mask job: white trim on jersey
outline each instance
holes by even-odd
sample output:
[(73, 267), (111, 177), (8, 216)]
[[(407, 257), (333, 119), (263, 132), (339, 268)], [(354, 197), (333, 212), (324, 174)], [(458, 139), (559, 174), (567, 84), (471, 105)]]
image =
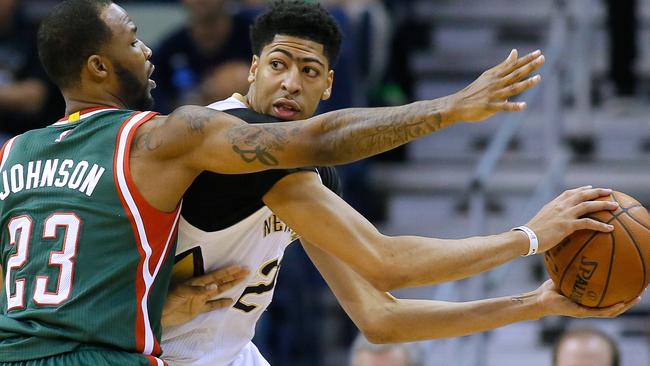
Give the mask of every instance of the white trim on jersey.
[[(102, 109), (82, 114), (79, 118), (78, 120), (72, 122), (78, 122), (84, 119), (95, 115), (104, 112), (110, 111), (114, 111), (119, 110), (116, 108), (104, 108), (106, 109)], [(66, 120), (59, 121), (51, 125), (54, 126), (62, 125), (70, 123), (69, 119), (64, 119)]]
[(7, 142), (5, 147), (3, 153), (2, 159), (0, 163), (0, 170), (3, 168), (6, 161), (8, 159), (9, 153), (12, 147), (15, 140), (18, 136), (14, 136), (16, 137), (13, 137)]
[(233, 109), (248, 108), (248, 106), (233, 96), (227, 98), (227, 99), (215, 102), (206, 107), (217, 110), (222, 111)]
[[(145, 344), (143, 353), (149, 355), (153, 352), (154, 343), (154, 337), (149, 318), (147, 302), (149, 292), (160, 267), (165, 257), (163, 253), (157, 264), (153, 274), (149, 271), (149, 262), (152, 254), (152, 250), (148, 240), (143, 221), (136, 204), (126, 182), (125, 169), (125, 156), (127, 147), (128, 136), (134, 126), (149, 114), (149, 112), (141, 112), (129, 120), (120, 135), (118, 140), (117, 153), (117, 166), (116, 173), (122, 194), (133, 216), (145, 255), (143, 266), (143, 277), (145, 285), (144, 295), (140, 304), (143, 315), (145, 334)], [(180, 216), (180, 209), (179, 209), (166, 243), (164, 253), (166, 253), (172, 239), (173, 233)]]

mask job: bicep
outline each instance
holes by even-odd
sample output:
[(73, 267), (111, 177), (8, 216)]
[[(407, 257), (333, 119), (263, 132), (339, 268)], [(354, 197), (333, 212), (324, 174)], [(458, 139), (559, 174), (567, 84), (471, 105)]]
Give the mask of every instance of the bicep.
[(175, 110), (168, 118), (171, 126), (164, 132), (169, 140), (175, 140), (182, 159), (189, 168), (200, 172), (206, 170), (218, 173), (240, 174), (272, 169), (306, 166), (318, 162), (310, 143), (314, 134), (311, 128), (300, 122), (285, 122), (261, 124), (249, 124), (231, 115), (204, 107), (186, 106)]
[(316, 175), (312, 173), (294, 173), (277, 182), (274, 186), (263, 198), (268, 207), (303, 238), (320, 248), (342, 260), (365, 278), (372, 282), (382, 271), (383, 241), (386, 237), (380, 234), (372, 224), (343, 200), (320, 183)]

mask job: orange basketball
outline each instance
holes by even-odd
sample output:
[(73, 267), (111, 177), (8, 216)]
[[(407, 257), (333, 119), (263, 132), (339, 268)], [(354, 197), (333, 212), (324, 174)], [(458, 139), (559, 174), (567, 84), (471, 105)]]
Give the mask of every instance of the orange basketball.
[(579, 304), (591, 307), (607, 307), (623, 301), (630, 301), (640, 295), (650, 281), (650, 217), (649, 213), (640, 203), (628, 195), (615, 191), (609, 196), (600, 199), (617, 201), (620, 206), (616, 211), (602, 211), (588, 216), (614, 226), (614, 230), (608, 234), (586, 230), (577, 231), (555, 247), (547, 252), (544, 260), (547, 271), (561, 293)]

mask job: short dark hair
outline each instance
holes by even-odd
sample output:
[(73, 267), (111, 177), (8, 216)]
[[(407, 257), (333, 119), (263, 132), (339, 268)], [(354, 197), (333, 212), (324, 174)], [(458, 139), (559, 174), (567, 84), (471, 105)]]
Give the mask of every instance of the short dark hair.
[(250, 37), (253, 53), (259, 55), (264, 47), (273, 41), (275, 35), (286, 35), (310, 40), (323, 45), (325, 54), (330, 64), (335, 64), (340, 52), (342, 38), (340, 28), (326, 9), (318, 3), (308, 3), (298, 0), (291, 1), (277, 1), (273, 3), (268, 11), (257, 17), (250, 29)]
[(617, 344), (614, 339), (607, 334), (599, 330), (591, 328), (579, 328), (568, 331), (561, 335), (553, 347), (552, 356), (553, 365), (556, 366), (558, 361), (558, 357), (559, 349), (566, 340), (574, 338), (583, 339), (591, 337), (599, 338), (606, 342), (610, 347), (611, 353), (610, 366), (620, 366), (620, 352)]
[(111, 30), (101, 17), (102, 10), (111, 5), (113, 1), (107, 0), (66, 0), (56, 5), (51, 12), (41, 23), (38, 33), (38, 51), (40, 60), (47, 74), (58, 87), (62, 89), (77, 86), (80, 82), (81, 69), (88, 57), (98, 52), (100, 48), (110, 41), (112, 34)]

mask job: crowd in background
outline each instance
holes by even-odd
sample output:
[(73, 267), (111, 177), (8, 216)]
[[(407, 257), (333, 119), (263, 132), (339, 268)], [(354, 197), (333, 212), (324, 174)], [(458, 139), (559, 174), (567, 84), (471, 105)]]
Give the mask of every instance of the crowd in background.
[[(206, 105), (237, 92), (244, 94), (248, 88), (247, 78), (251, 57), (248, 28), (265, 4), (264, 0), (233, 1), (225, 0), (142, 0), (138, 2), (181, 2), (187, 14), (186, 24), (166, 35), (159, 43), (149, 45), (153, 50), (156, 110), (166, 114), (181, 105), (190, 104)], [(320, 112), (349, 107), (392, 105), (407, 103), (414, 98), (413, 81), (409, 66), (409, 53), (430, 41), (420, 24), (409, 20), (412, 1), (384, 0), (327, 0), (327, 4), (345, 35), (340, 59), (334, 67), (335, 79), (332, 98), (321, 104)], [(283, 268), (272, 305), (260, 324), (255, 341), (272, 365), (321, 365), (327, 343), (335, 339), (341, 349), (351, 345), (357, 330), (337, 306), (331, 306), (332, 301), (324, 301), (326, 286), (298, 245), (292, 245), (286, 253)], [(64, 103), (56, 87), (48, 81), (38, 61), (35, 38), (39, 18), (53, 2), (32, 0), (27, 11), (26, 3), (19, 0), (0, 0), (0, 141), (28, 130), (51, 124), (64, 115)], [(627, 43), (613, 42), (623, 48), (612, 51), (613, 78), (619, 95), (634, 93), (635, 86), (630, 64), (635, 55), (635, 39), (627, 35), (634, 28), (634, 1), (623, 1), (624, 6), (612, 6), (612, 39), (626, 39)], [(340, 168), (344, 184), (344, 198), (370, 220), (382, 220), (381, 200), (373, 196), (366, 184), (369, 160)], [(377, 352), (395, 357), (416, 357), (411, 349), (401, 356), (389, 348), (375, 348), (358, 339), (354, 349), (369, 353), (361, 358)], [(403, 160), (404, 149), (385, 154), (378, 159)], [(338, 325), (336, 337), (329, 337), (323, 331), (325, 322)], [(616, 12), (624, 12), (631, 20), (621, 21)]]
[[(236, 93), (245, 94), (248, 88), (247, 77), (252, 54), (247, 30), (267, 1), (191, 0), (143, 1), (117, 1), (128, 8), (130, 3), (181, 3), (186, 13), (186, 23), (163, 37), (159, 43), (149, 45), (153, 50), (152, 61), (157, 68), (154, 76), (157, 86), (153, 92), (156, 102), (155, 110), (165, 114), (184, 104), (206, 105)], [(405, 53), (411, 42), (395, 42), (394, 34), (401, 39), (417, 40), (413, 25), (399, 17), (408, 10), (409, 2), (369, 0), (341, 1), (325, 1), (345, 35), (341, 56), (334, 68), (336, 76), (331, 100), (321, 103), (320, 112), (349, 107), (403, 104), (411, 99), (410, 81)], [(0, 0), (0, 140), (5, 140), (30, 129), (48, 126), (64, 116), (65, 104), (58, 90), (48, 79), (39, 63), (36, 46), (36, 33), (40, 19), (55, 2), (46, 0), (40, 1)], [(321, 327), (324, 320), (341, 324), (341, 333), (336, 336), (340, 347), (348, 347), (357, 331), (338, 308), (331, 314), (322, 299), (326, 286), (298, 245), (292, 245), (286, 254), (273, 305), (261, 322), (256, 341), (273, 365), (317, 365), (322, 361), (323, 344), (327, 343)], [(370, 219), (382, 219), (381, 205), (367, 190), (367, 161), (340, 168), (347, 200)], [(379, 158), (395, 160), (403, 159), (403, 149)]]

